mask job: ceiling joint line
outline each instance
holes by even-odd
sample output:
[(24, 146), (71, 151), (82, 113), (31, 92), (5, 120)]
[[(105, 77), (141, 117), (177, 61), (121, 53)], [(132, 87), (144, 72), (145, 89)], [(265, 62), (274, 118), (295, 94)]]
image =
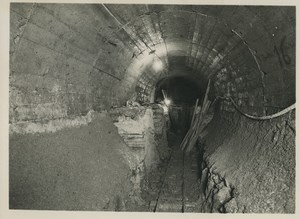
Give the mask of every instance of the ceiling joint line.
[[(165, 47), (166, 53), (166, 66), (168, 70), (169, 68), (169, 57), (167, 45), (165, 39), (165, 35), (164, 37), (160, 22), (160, 14), (156, 14), (158, 22), (157, 22), (159, 29), (161, 37), (161, 38), (163, 41)], [(161, 74), (164, 72), (161, 72), (160, 77), (161, 75)]]
[(118, 24), (120, 29), (123, 29), (131, 39), (132, 41), (135, 45), (140, 51), (140, 55), (141, 54), (143, 50), (141, 49), (135, 39), (133, 39), (133, 36), (129, 33), (128, 32), (123, 26), (123, 25), (118, 19), (105, 4), (102, 4), (102, 5), (107, 12), (111, 15)]
[[(197, 59), (199, 53), (201, 49), (199, 48), (203, 45), (201, 45), (203, 40), (203, 37), (204, 33), (202, 33), (199, 41), (199, 47), (198, 45), (194, 60), (192, 65), (193, 73), (196, 73), (196, 71), (195, 67), (198, 65), (197, 62), (199, 59), (199, 63), (201, 61), (198, 57)], [(205, 20), (202, 20), (201, 25), (201, 29), (205, 29), (206, 24), (207, 23), (203, 21)], [(206, 18), (207, 20), (207, 17)]]
[[(190, 64), (192, 61), (192, 57), (193, 45), (194, 45), (193, 43), (196, 32), (196, 31), (198, 16), (199, 15), (195, 14), (195, 22), (193, 30), (192, 37), (190, 44), (190, 51), (187, 51), (186, 65), (189, 66), (190, 66)], [(189, 57), (188, 55), (189, 53)]]
[[(163, 59), (158, 55), (154, 52), (156, 51), (154, 50), (150, 47), (149, 46), (141, 37), (138, 33), (138, 31), (133, 31), (132, 28), (128, 27), (131, 31), (130, 31), (124, 27), (126, 26), (122, 24), (119, 20), (111, 11), (105, 4), (102, 4), (105, 9), (117, 22), (119, 26), (119, 28), (123, 29), (129, 36), (137, 47), (139, 48), (140, 52), (141, 55), (145, 50), (141, 49), (137, 44), (139, 43), (138, 40), (140, 40), (150, 51), (153, 54), (164, 63)], [(139, 39), (134, 39), (136, 37)], [(132, 32), (132, 34), (129, 33)]]
[[(212, 48), (208, 48), (209, 42), (210, 42), (216, 26), (217, 24), (217, 20), (216, 20), (213, 27), (211, 31), (207, 42), (207, 47), (205, 48), (209, 51), (206, 56), (204, 63), (204, 65), (201, 65), (201, 67), (199, 71), (201, 72), (201, 71), (207, 60), (209, 55), (210, 55), (211, 50), (210, 49)], [(198, 65), (196, 69), (198, 69), (199, 65)], [(201, 60), (203, 56), (204, 55), (202, 55)]]
[[(232, 50), (236, 48), (237, 47), (242, 44), (242, 41), (238, 41), (235, 45), (226, 51), (226, 54), (222, 57), (223, 58), (219, 60), (218, 63), (223, 62), (223, 66), (222, 64), (221, 67), (217, 69), (215, 69), (217, 70), (213, 72), (208, 75), (208, 78), (212, 78), (213, 77), (228, 64), (225, 63), (224, 65), (224, 61), (228, 60), (228, 54), (230, 54)], [(238, 52), (234, 57), (240, 54)]]
[[(210, 65), (211, 67), (211, 63), (212, 64), (214, 59), (211, 60), (213, 61), (207, 62), (208, 56), (205, 62), (206, 64), (202, 67), (201, 71), (203, 71), (203, 75), (208, 69)], [(208, 55), (210, 56), (211, 55), (214, 48), (216, 46), (220, 39), (222, 35), (220, 34), (219, 34), (215, 41), (213, 45), (210, 49), (210, 53)], [(217, 55), (215, 56), (214, 57), (214, 58), (218, 56)], [(218, 50), (217, 53), (218, 55)]]
[[(247, 42), (243, 39), (241, 35), (240, 35), (233, 29), (232, 28), (232, 32), (238, 36), (246, 47), (247, 47), (250, 53), (254, 59), (255, 62), (260, 73), (261, 77), (262, 93), (264, 104), (268, 103), (267, 102), (265, 95), (266, 91), (265, 93), (265, 86), (266, 88), (265, 81), (265, 73), (262, 69), (260, 63), (259, 64), (257, 57), (256, 58), (256, 53), (253, 49), (252, 50), (249, 46)], [(266, 112), (267, 114), (265, 107), (264, 109), (264, 113), (266, 116)]]

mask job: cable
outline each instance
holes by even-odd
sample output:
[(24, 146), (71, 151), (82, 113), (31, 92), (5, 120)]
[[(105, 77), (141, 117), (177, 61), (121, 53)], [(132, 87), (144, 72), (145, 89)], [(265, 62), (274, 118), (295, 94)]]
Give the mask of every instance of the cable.
[(229, 100), (231, 101), (237, 111), (241, 114), (248, 118), (255, 120), (269, 120), (275, 118), (276, 118), (283, 115), (296, 108), (295, 102), (293, 105), (292, 105), (288, 107), (283, 110), (272, 115), (264, 116), (261, 117), (255, 116), (250, 115), (243, 112), (239, 109), (237, 105), (231, 97), (222, 97), (218, 96), (216, 99)]

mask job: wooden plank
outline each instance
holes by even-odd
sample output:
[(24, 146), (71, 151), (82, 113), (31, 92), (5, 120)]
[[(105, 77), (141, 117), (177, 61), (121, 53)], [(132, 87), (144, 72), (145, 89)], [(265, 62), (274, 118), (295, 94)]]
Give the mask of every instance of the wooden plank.
[(165, 90), (162, 89), (162, 92), (164, 99), (167, 99), (167, 95), (165, 91)]
[(196, 143), (201, 133), (205, 127), (203, 127), (203, 124), (204, 118), (209, 108), (211, 103), (208, 99), (208, 96), (210, 88), (210, 83), (211, 83), (210, 79), (209, 79), (207, 87), (204, 98), (202, 103), (202, 107), (200, 113), (196, 116), (195, 117), (193, 122), (191, 125), (190, 129), (187, 133), (180, 146), (182, 150), (185, 150), (186, 152), (190, 152)]
[(198, 104), (199, 99), (197, 98), (195, 105), (193, 114), (190, 127), (192, 127), (192, 126), (194, 122), (195, 117)]

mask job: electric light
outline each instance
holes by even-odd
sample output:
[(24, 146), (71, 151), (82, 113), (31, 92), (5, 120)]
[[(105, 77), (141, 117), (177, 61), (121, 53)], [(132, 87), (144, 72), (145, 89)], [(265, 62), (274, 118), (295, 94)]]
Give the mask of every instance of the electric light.
[(168, 106), (171, 104), (171, 100), (166, 98), (167, 99), (164, 99), (165, 104)]

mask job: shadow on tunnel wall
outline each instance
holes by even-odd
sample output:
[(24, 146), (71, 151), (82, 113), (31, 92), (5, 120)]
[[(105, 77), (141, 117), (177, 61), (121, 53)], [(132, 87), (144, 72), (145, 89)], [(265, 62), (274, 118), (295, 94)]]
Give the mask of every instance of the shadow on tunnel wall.
[[(131, 101), (140, 105), (151, 105), (151, 95), (156, 92), (154, 100), (159, 102), (164, 100), (160, 90), (164, 89), (174, 104), (170, 111), (174, 129), (188, 131), (191, 109), (177, 114), (176, 106), (193, 107), (197, 98), (202, 99), (209, 78), (212, 83), (213, 94), (209, 98), (231, 98), (242, 112), (260, 117), (270, 115), (286, 108), (295, 103), (296, 48), (295, 43), (296, 21), (295, 6), (198, 5), (126, 4), (62, 4), (32, 3), (10, 3), (9, 100), (9, 189), (10, 209), (77, 210), (130, 210), (129, 199), (133, 197), (134, 186), (131, 180), (135, 172), (130, 169), (132, 160), (123, 156), (128, 147), (116, 130), (110, 117), (100, 114), (125, 105)], [(293, 110), (280, 118), (259, 122), (246, 119), (237, 114), (235, 106), (229, 101), (220, 101), (217, 115), (210, 125), (210, 132), (204, 140), (205, 146), (203, 174), (206, 183), (204, 211), (215, 212), (226, 209), (225, 203), (221, 206), (222, 194), (229, 194), (217, 189), (216, 179), (227, 183), (227, 191), (237, 192), (226, 201), (228, 212), (251, 213), (295, 213), (295, 120)], [(95, 118), (91, 116), (95, 111), (103, 116)]]

